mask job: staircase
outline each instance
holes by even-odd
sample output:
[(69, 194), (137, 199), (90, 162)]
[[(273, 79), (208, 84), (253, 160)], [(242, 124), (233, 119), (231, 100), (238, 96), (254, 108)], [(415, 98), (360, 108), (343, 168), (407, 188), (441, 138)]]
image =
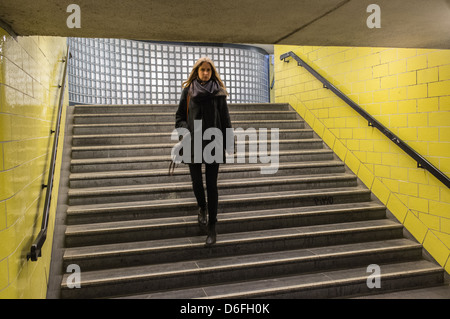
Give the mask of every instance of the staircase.
[[(197, 208), (187, 167), (183, 164), (177, 167), (174, 176), (168, 177), (169, 155), (174, 142), (169, 139), (174, 126), (176, 105), (72, 106), (73, 120), (68, 127), (72, 134), (70, 169), (59, 294), (60, 298), (107, 298), (111, 297), (144, 298), (312, 298), (348, 297), (443, 284), (444, 270), (435, 263), (423, 258), (421, 245), (404, 236), (403, 226), (394, 220), (387, 218), (386, 209), (323, 143), (288, 104), (235, 104), (229, 106), (233, 128), (279, 128), (279, 171), (273, 175), (260, 175), (260, 164), (221, 164), (218, 183), (219, 189), (218, 239), (216, 244), (209, 248), (204, 247), (206, 235), (197, 222)], [(81, 268), (81, 288), (70, 289), (67, 284), (69, 273), (64, 272), (71, 263)], [(379, 264), (381, 271), (381, 288), (368, 289), (367, 280), (372, 273), (366, 269), (371, 264)]]

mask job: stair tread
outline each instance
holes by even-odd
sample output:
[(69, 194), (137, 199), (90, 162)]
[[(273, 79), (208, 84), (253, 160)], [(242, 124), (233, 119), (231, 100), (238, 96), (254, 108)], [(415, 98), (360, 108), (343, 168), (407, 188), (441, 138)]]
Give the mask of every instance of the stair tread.
[[(225, 202), (244, 202), (253, 199), (253, 200), (274, 199), (287, 199), (305, 196), (330, 196), (335, 195), (363, 193), (367, 195), (371, 191), (362, 187), (342, 187), (340, 188), (327, 188), (321, 189), (285, 191), (281, 192), (263, 193), (236, 194), (230, 195), (222, 195), (219, 199), (219, 204)], [(174, 207), (191, 206), (197, 203), (194, 198), (180, 198), (178, 199), (155, 200), (113, 203), (70, 206), (67, 210), (67, 214), (73, 214), (87, 212), (93, 212), (110, 211), (113, 209), (128, 209), (132, 208), (139, 209), (151, 207)]]
[[(95, 178), (107, 178), (111, 177), (134, 176), (152, 176), (167, 175), (167, 169), (155, 169), (151, 170), (138, 170), (116, 171), (97, 172), (77, 173), (71, 173), (69, 177), (70, 180), (75, 180)], [(330, 166), (344, 166), (343, 161), (330, 160), (325, 161), (321, 161), (282, 163), (279, 164), (279, 170), (290, 168), (315, 167)], [(249, 170), (260, 170), (260, 164), (250, 164), (240, 165), (236, 164), (231, 166), (223, 165), (219, 167), (219, 172)], [(189, 169), (185, 166), (180, 166), (174, 173), (175, 175), (180, 174), (189, 174)]]
[[(378, 210), (385, 209), (384, 205), (373, 202), (361, 202), (363, 203), (337, 204), (330, 206), (302, 207), (275, 209), (248, 211), (243, 211), (229, 212), (220, 216), (221, 223), (234, 220), (242, 220), (270, 218), (276, 216), (283, 216), (296, 215), (300, 216), (318, 214), (330, 214), (343, 211), (348, 212), (357, 211)], [(176, 217), (158, 218), (112, 222), (99, 223), (75, 225), (69, 225), (66, 229), (66, 236), (101, 233), (102, 232), (135, 230), (142, 229), (162, 227), (170, 225), (176, 225), (197, 224), (197, 216), (193, 216)]]
[[(146, 137), (167, 136), (171, 136), (172, 131), (168, 132), (163, 132), (141, 133), (122, 133), (116, 134), (112, 133), (96, 134), (73, 134), (73, 138), (80, 139), (94, 138), (109, 137)], [(307, 132), (312, 131), (307, 129), (278, 129), (279, 133), (296, 132)], [(302, 141), (305, 140), (318, 140), (322, 141), (321, 139), (315, 138), (307, 138), (303, 139), (298, 139)], [(238, 132), (233, 133), (236, 135), (241, 134)]]
[[(320, 225), (284, 228), (237, 233), (219, 234), (218, 240), (215, 246), (219, 246), (232, 245), (237, 243), (241, 244), (255, 241), (305, 237), (306, 236), (315, 236), (322, 234), (342, 233), (352, 231), (365, 231), (371, 229), (387, 229), (401, 228), (403, 225), (388, 219), (387, 219)], [(150, 253), (153, 251), (158, 251), (170, 249), (188, 249), (194, 247), (204, 247), (205, 236), (192, 236), (190, 237), (165, 239), (124, 243), (120, 243), (99, 245), (80, 247), (66, 248), (63, 259), (68, 260), (76, 258), (94, 258), (100, 256), (132, 254), (137, 252), (142, 253)]]
[[(291, 182), (313, 182), (337, 180), (356, 180), (356, 176), (354, 174), (344, 173), (333, 173), (333, 174), (281, 176), (270, 176), (251, 178), (247, 178), (218, 180), (217, 184), (219, 188), (227, 187), (226, 188), (242, 186), (253, 186), (273, 184), (285, 184)], [(192, 184), (191, 180), (186, 182), (175, 182), (151, 184), (113, 186), (78, 188), (73, 188), (68, 191), (69, 197), (78, 196), (92, 196), (104, 194), (121, 194), (142, 192), (146, 193), (151, 191), (155, 192), (155, 191), (192, 189)]]
[[(420, 248), (423, 246), (408, 239), (401, 238), (382, 241), (337, 245), (330, 247), (318, 247), (252, 254), (247, 255), (222, 257), (207, 259), (202, 259), (160, 264), (108, 269), (83, 272), (82, 281), (82, 285), (100, 284), (107, 281), (129, 281), (160, 276), (179, 275), (182, 273), (201, 273), (216, 270), (216, 271), (227, 270), (246, 267), (258, 267), (258, 265), (265, 265), (306, 261), (314, 261), (320, 259), (335, 257), (343, 257), (351, 255), (372, 254), (379, 253), (385, 251), (396, 251), (405, 249)], [(63, 280), (63, 285), (67, 280)], [(65, 277), (70, 276), (67, 273)]]
[[(81, 123), (73, 124), (73, 128), (90, 127), (103, 127), (118, 126), (116, 127), (125, 126), (146, 126), (144, 125), (153, 126), (174, 126), (174, 122), (141, 122), (137, 123), (133, 122), (125, 122), (123, 123)], [(268, 119), (262, 120), (254, 120), (250, 119), (245, 121), (239, 120), (234, 120), (233, 122), (234, 126), (238, 126), (235, 124), (246, 123), (295, 123), (293, 122), (303, 123), (303, 120), (299, 119), (278, 119), (272, 120)], [(141, 115), (146, 113), (136, 113)], [(306, 130), (311, 130), (309, 129), (303, 129)], [(117, 114), (122, 114), (121, 112)]]
[[(135, 149), (150, 148), (173, 147), (177, 141), (173, 141), (172, 143), (160, 143), (138, 144), (131, 144), (109, 145), (104, 145), (82, 146), (76, 146), (72, 147), (72, 151), (91, 150), (100, 150), (123, 149)], [(279, 140), (279, 144), (297, 143), (301, 143), (320, 142), (323, 140), (316, 138), (304, 138), (302, 139), (283, 139)], [(130, 134), (117, 134), (118, 137), (123, 137), (128, 135), (132, 136), (136, 136), (140, 135), (145, 136), (147, 133), (134, 133)], [(267, 141), (261, 140), (257, 142), (260, 143)], [(236, 145), (243, 144), (241, 143), (236, 143)], [(247, 144), (248, 142), (246, 139), (245, 143)], [(170, 136), (170, 133), (166, 134)], [(267, 140), (268, 143), (271, 140)], [(149, 133), (148, 134), (152, 134), (153, 133)]]
[[(256, 298), (275, 293), (280, 293), (303, 289), (308, 290), (316, 288), (324, 288), (328, 286), (340, 286), (358, 282), (365, 285), (368, 277), (367, 266), (339, 270), (334, 270), (322, 272), (256, 280), (244, 282), (216, 285), (157, 293), (135, 295), (128, 298), (162, 298), (166, 299), (177, 298), (208, 298)], [(382, 270), (380, 279), (382, 283), (389, 278), (402, 277), (409, 275), (431, 273), (443, 273), (442, 268), (429, 261), (423, 260), (407, 262), (380, 264)]]
[[(98, 117), (107, 116), (131, 116), (154, 115), (174, 115), (173, 112), (156, 112), (149, 110), (149, 112), (131, 112), (109, 113), (102, 113), (74, 114), (74, 117), (93, 117), (100, 116)], [(258, 111), (258, 114), (297, 114), (297, 112), (293, 110), (266, 110), (262, 111)], [(253, 111), (240, 111), (230, 110), (229, 115), (240, 114), (246, 115), (247, 114), (251, 115), (256, 113)]]
[[(72, 159), (71, 164), (107, 163), (124, 162), (139, 162), (152, 161), (163, 160), (170, 161), (170, 155), (165, 155), (163, 156), (148, 156), (126, 157), (103, 158), (83, 159)], [(328, 153), (332, 153), (332, 150), (326, 149), (312, 149), (310, 150), (282, 150), (276, 153), (272, 153), (272, 155), (276, 154), (283, 155), (296, 155), (307, 154)], [(245, 153), (248, 155), (248, 152)]]

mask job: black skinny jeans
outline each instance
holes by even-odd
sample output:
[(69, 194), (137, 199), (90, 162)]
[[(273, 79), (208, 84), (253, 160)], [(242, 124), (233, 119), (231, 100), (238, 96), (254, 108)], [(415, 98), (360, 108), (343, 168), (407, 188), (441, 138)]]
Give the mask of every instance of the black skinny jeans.
[[(208, 205), (209, 222), (212, 224), (215, 224), (217, 220), (218, 198), (218, 192), (217, 183), (219, 167), (219, 164), (214, 163), (212, 164), (205, 164), (205, 171)], [(194, 194), (197, 200), (198, 206), (202, 208), (206, 208), (206, 203), (205, 194), (202, 177), (202, 164), (189, 164), (190, 173), (192, 181)]]

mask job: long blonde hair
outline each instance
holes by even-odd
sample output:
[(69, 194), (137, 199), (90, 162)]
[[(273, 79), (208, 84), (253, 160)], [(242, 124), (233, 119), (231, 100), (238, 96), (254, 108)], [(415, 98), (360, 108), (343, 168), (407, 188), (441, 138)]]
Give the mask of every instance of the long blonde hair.
[(211, 79), (216, 80), (220, 87), (221, 87), (228, 93), (224, 84), (220, 77), (220, 76), (215, 66), (213, 61), (208, 57), (202, 57), (196, 61), (187, 80), (182, 83), (182, 88), (184, 88), (189, 87), (192, 82), (198, 78), (198, 70), (201, 65), (205, 62), (209, 63), (211, 66), (212, 72)]

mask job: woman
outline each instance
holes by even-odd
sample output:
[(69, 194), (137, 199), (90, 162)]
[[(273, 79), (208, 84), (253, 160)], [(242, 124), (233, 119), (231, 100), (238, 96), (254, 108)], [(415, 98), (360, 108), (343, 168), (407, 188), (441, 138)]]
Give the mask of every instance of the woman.
[[(220, 130), (224, 140), (219, 144), (225, 147), (226, 129), (231, 127), (231, 123), (226, 99), (228, 95), (226, 88), (222, 81), (212, 60), (206, 57), (198, 60), (195, 64), (188, 79), (182, 84), (183, 90), (180, 100), (178, 109), (176, 113), (176, 128), (187, 128), (191, 136), (191, 162), (188, 163), (193, 186), (193, 190), (199, 207), (198, 218), (199, 225), (207, 225), (207, 234), (206, 245), (209, 246), (216, 242), (216, 231), (215, 227), (217, 220), (218, 198), (217, 180), (219, 167), (219, 161), (215, 159), (212, 163), (206, 162), (203, 156), (203, 151), (208, 141), (203, 141), (203, 133), (209, 128), (216, 128)], [(202, 147), (201, 162), (198, 161), (199, 153), (194, 159), (194, 146), (195, 134), (202, 134)], [(205, 194), (202, 178), (202, 163), (205, 163), (205, 172), (207, 192), (207, 205), (206, 203)], [(194, 129), (195, 121), (197, 125), (201, 122), (201, 132)], [(225, 156), (222, 156), (223, 162), (225, 162)]]

